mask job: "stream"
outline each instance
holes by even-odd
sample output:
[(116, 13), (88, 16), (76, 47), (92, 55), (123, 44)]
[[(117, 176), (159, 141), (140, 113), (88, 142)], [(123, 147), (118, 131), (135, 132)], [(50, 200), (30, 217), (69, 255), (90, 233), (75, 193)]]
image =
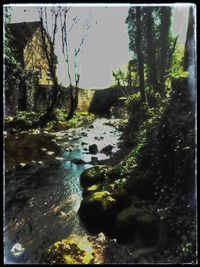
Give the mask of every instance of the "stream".
[[(8, 135), (5, 139), (5, 190), (4, 237), (4, 261), (7, 263), (36, 263), (41, 262), (41, 257), (45, 250), (56, 241), (66, 238), (73, 234), (82, 237), (89, 235), (79, 219), (77, 212), (79, 208), (82, 197), (82, 190), (80, 184), (80, 175), (82, 171), (98, 163), (99, 160), (109, 159), (110, 155), (101, 151), (105, 146), (112, 145), (112, 155), (119, 150), (121, 132), (111, 125), (117, 123), (120, 119), (115, 119), (97, 118), (94, 122), (84, 127), (73, 128), (65, 131), (50, 133), (45, 132), (41, 133), (22, 133), (14, 135)], [(18, 242), (24, 249), (23, 255), (19, 257), (13, 255), (12, 248)], [(99, 152), (91, 154), (88, 147), (93, 144), (96, 144)]]

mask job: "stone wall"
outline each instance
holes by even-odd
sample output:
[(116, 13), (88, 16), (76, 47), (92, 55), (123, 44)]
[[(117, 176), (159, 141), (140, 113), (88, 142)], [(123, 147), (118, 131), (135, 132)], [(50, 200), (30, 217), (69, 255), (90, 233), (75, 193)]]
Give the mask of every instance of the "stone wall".
[(125, 90), (119, 87), (118, 88), (114, 87), (115, 88), (97, 89), (80, 89), (79, 92), (78, 106), (77, 109), (79, 111), (88, 111), (97, 114), (103, 114), (110, 113), (110, 110), (111, 106), (118, 102), (119, 97), (125, 96), (125, 94), (132, 94), (135, 89), (125, 91)]
[[(108, 88), (104, 89), (79, 89), (78, 102), (77, 111), (87, 111), (96, 114), (105, 114), (110, 113), (110, 107), (118, 103), (118, 98), (124, 96), (124, 93), (129, 94), (133, 93), (133, 89), (129, 92), (125, 92), (123, 88)], [(27, 91), (27, 97), (28, 111), (40, 111), (45, 110), (49, 103), (49, 98), (51, 91), (48, 86), (39, 86), (33, 90), (34, 89), (30, 86)], [(68, 91), (65, 87), (62, 91), (59, 97), (60, 101), (59, 102), (59, 107), (66, 109), (69, 107), (69, 98)], [(11, 111), (11, 112), (7, 111), (11, 115), (17, 111)], [(17, 108), (17, 104), (16, 102), (12, 104)], [(15, 100), (19, 101), (19, 97), (15, 97)], [(11, 106), (9, 103), (9, 109), (11, 109), (10, 106)]]
[(92, 100), (94, 96), (96, 90), (94, 89), (80, 89), (79, 92), (78, 98), (78, 102), (77, 111), (88, 111)]

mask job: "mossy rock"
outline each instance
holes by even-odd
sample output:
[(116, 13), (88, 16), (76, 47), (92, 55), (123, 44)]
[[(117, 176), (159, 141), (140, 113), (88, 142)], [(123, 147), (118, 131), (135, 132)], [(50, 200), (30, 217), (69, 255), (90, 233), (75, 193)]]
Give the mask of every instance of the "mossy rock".
[(82, 200), (79, 211), (80, 216), (88, 221), (95, 221), (97, 220), (102, 222), (103, 221), (109, 219), (116, 210), (117, 202), (115, 198), (107, 191), (99, 191), (89, 195)]
[(149, 208), (129, 206), (118, 213), (115, 219), (115, 231), (116, 231), (122, 234), (123, 232), (123, 236), (133, 234), (139, 234), (140, 238), (145, 245), (151, 245), (155, 244), (158, 240), (158, 222), (151, 208)]
[(80, 182), (82, 187), (85, 188), (89, 187), (93, 185), (104, 181), (106, 177), (106, 172), (109, 167), (101, 165), (97, 165), (94, 167), (90, 168), (83, 171), (80, 177)]
[(65, 122), (58, 121), (58, 123), (57, 121), (53, 127), (54, 130), (57, 131), (61, 131), (65, 130), (69, 128), (67, 123)]
[(156, 219), (151, 209), (145, 208), (137, 208), (131, 205), (131, 206), (128, 207), (122, 210), (117, 214), (116, 219), (116, 228), (119, 229), (125, 229), (130, 227), (133, 228), (134, 226), (135, 230), (140, 230), (143, 232), (147, 233), (152, 231), (156, 223)]
[(80, 243), (75, 240), (71, 239), (63, 239), (65, 240), (55, 242), (48, 250), (48, 251), (44, 257), (43, 257), (45, 262), (47, 263), (66, 264), (90, 264), (94, 262), (94, 253), (91, 248), (89, 244), (84, 243)]

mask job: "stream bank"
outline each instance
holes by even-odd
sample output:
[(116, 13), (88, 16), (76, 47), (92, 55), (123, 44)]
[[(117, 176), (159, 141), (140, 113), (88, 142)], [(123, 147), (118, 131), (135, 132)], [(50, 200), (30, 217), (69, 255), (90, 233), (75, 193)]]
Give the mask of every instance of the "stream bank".
[[(93, 182), (88, 185), (84, 184), (82, 186), (86, 191), (96, 187), (95, 191), (84, 197), (79, 210), (82, 219), (89, 228), (95, 223), (105, 232), (105, 220), (101, 219), (111, 214), (113, 215), (106, 220), (107, 226), (112, 225), (112, 236), (118, 240), (122, 239), (126, 239), (126, 244), (132, 240), (134, 244), (141, 246), (142, 250), (146, 245), (150, 251), (150, 255), (143, 255), (143, 263), (194, 263), (197, 261), (196, 246), (196, 228), (197, 224), (196, 201), (195, 153), (195, 116), (194, 101), (189, 90), (189, 81), (185, 78), (181, 78), (173, 81), (170, 101), (160, 110), (150, 110), (149, 115), (146, 120), (142, 122), (137, 132), (133, 133), (137, 136), (137, 141), (130, 154), (126, 157), (116, 166), (108, 170), (107, 167), (95, 170), (87, 174), (88, 170), (84, 171), (81, 175), (83, 181), (86, 177)], [(142, 107), (143, 113), (146, 110)], [(98, 182), (95, 177), (99, 177)]]
[[(82, 190), (80, 186), (80, 175), (82, 171), (97, 164), (102, 160), (109, 160), (110, 156), (113, 155), (119, 151), (121, 132), (111, 125), (119, 122), (119, 119), (98, 118), (84, 127), (72, 128), (66, 131), (54, 132), (47, 132), (33, 131), (14, 134), (8, 134), (5, 138), (5, 225), (4, 229), (5, 235), (5, 241), (4, 245), (5, 253), (5, 261), (8, 263), (36, 263), (41, 262), (44, 253), (54, 242), (73, 235), (83, 238), (90, 237), (87, 231), (79, 220), (78, 211), (82, 197)], [(17, 249), (24, 252), (17, 256)], [(97, 147), (97, 151), (91, 150), (94, 145)]]

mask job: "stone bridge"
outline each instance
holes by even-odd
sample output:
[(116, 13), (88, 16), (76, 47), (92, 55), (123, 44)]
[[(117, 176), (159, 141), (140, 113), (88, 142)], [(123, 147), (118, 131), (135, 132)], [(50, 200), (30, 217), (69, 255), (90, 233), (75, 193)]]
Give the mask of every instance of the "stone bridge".
[(134, 89), (129, 90), (119, 87), (112, 87), (114, 88), (98, 89), (80, 89), (79, 92), (78, 106), (77, 109), (79, 111), (88, 111), (97, 114), (105, 114), (110, 112), (110, 107), (114, 104), (118, 102), (118, 99), (126, 94), (132, 94), (134, 91)]

